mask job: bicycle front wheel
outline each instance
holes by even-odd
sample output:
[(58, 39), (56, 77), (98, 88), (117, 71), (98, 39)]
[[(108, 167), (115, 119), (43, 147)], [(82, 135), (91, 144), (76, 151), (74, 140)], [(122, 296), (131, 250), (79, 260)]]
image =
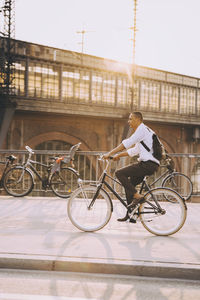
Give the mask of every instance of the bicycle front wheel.
[(17, 166), (15, 167), (10, 169), (6, 174), (3, 182), (4, 188), (8, 194), (13, 196), (16, 197), (20, 197), (28, 195), (32, 190), (34, 186), (33, 176), (32, 175), (31, 171), (28, 170), (30, 169), (25, 169), (21, 166)]
[(74, 191), (78, 186), (78, 181), (77, 183), (78, 177), (78, 176), (76, 172), (69, 168), (61, 168), (59, 172), (56, 172), (52, 175), (50, 183), (51, 188), (55, 195), (56, 195), (62, 198), (69, 198), (73, 190)]
[(97, 190), (97, 186), (86, 186), (78, 188), (76, 191), (74, 191), (70, 198), (68, 202), (68, 214), (69, 218), (74, 226), (83, 231), (90, 232), (96, 231), (102, 229), (109, 221), (111, 217), (112, 211), (112, 203), (108, 195), (101, 189), (94, 203), (90, 206), (91, 202), (95, 195)]
[(191, 181), (189, 177), (184, 174), (177, 172), (173, 172), (164, 179), (161, 186), (170, 188), (174, 190), (182, 196), (185, 200), (189, 200), (192, 194), (193, 188), (192, 182)]
[[(145, 198), (146, 202), (142, 203), (139, 208), (139, 213), (141, 222), (146, 229), (150, 232), (156, 235), (165, 236), (171, 235), (175, 233), (181, 229), (185, 222), (187, 214), (187, 208), (184, 201), (179, 194), (172, 190), (167, 188), (154, 188), (150, 192), (146, 194)], [(159, 202), (157, 205), (155, 201)], [(158, 209), (160, 205), (161, 210)]]

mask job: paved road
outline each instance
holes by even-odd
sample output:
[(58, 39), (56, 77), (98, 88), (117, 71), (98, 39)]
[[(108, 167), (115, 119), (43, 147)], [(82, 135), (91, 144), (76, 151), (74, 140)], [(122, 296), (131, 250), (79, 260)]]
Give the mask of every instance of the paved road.
[(39, 271), (14, 270), (0, 269), (0, 300), (87, 300), (85, 299), (92, 300), (187, 300), (189, 299), (200, 300), (200, 288), (199, 281), (183, 280), (171, 279), (139, 277), (132, 276), (96, 274), (59, 272)]
[(200, 204), (194, 203), (188, 205), (188, 216), (185, 225), (179, 232), (172, 236), (168, 237), (161, 237), (155, 236), (146, 231), (140, 223), (135, 224), (129, 223), (119, 223), (116, 219), (123, 214), (120, 203), (115, 205), (113, 215), (109, 224), (99, 232), (93, 233), (84, 233), (75, 228), (69, 221), (66, 208), (67, 204), (65, 199), (55, 198), (36, 198), (30, 197), (20, 198), (16, 198), (5, 196), (0, 196), (0, 234), (1, 238), (0, 249), (0, 267), (5, 268), (12, 268), (88, 272), (107, 273), (131, 275), (153, 276), (177, 278), (196, 279), (200, 279)]

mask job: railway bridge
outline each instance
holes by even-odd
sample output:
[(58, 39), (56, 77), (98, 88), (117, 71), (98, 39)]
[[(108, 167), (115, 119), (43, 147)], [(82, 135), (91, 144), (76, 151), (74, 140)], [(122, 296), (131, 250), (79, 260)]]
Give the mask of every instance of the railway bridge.
[[(59, 141), (70, 145), (81, 139), (83, 150), (108, 150), (122, 139), (128, 115), (131, 110), (138, 110), (142, 112), (146, 123), (156, 130), (169, 152), (178, 153), (198, 153), (200, 136), (200, 79), (159, 70), (138, 66), (133, 70), (132, 65), (74, 52), (16, 40), (16, 48), (17, 59), (15, 64), (14, 87), (14, 95), (17, 105), (16, 110), (5, 141), (4, 148), (22, 149), (26, 143), (33, 147), (40, 147), (39, 145), (46, 143), (49, 147), (54, 144), (59, 148)], [(133, 72), (135, 75), (133, 83)]]
[[(71, 145), (81, 141), (81, 151), (107, 151), (119, 143), (127, 135), (127, 119), (129, 112), (133, 110), (142, 112), (146, 124), (156, 131), (169, 153), (195, 154), (200, 153), (200, 79), (183, 75), (137, 65), (133, 66), (125, 63), (61, 49), (15, 40), (15, 48), (16, 60), (14, 64), (13, 93), (11, 97), (17, 104), (15, 112), (11, 122), (2, 148), (21, 150), (27, 145), (37, 150), (68, 150)], [(4, 75), (1, 73), (1, 82)], [(200, 162), (195, 161), (196, 165)]]

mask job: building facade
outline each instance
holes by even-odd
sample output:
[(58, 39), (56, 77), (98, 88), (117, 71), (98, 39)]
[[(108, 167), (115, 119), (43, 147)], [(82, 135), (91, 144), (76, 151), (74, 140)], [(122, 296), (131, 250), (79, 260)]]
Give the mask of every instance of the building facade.
[[(81, 141), (81, 150), (94, 151), (106, 151), (117, 145), (126, 135), (128, 113), (133, 110), (142, 112), (146, 124), (156, 131), (169, 153), (189, 153), (196, 154), (200, 153), (200, 79), (174, 73), (139, 66), (135, 66), (111, 60), (79, 53), (16, 40), (15, 45), (15, 51), (16, 59), (14, 64), (15, 70), (13, 77), (13, 93), (12, 98), (16, 100), (17, 106), (4, 145), (4, 149), (24, 149), (26, 144), (35, 149), (58, 150), (68, 150), (71, 145)], [(3, 79), (3, 73), (1, 73), (0, 86)]]
[(138, 110), (143, 112), (145, 122), (156, 130), (170, 152), (177, 153), (199, 153), (200, 127), (200, 79), (154, 69), (138, 66), (133, 70), (131, 65), (97, 57), (20, 41), (16, 41), (16, 56), (15, 71), (13, 83), (14, 97), (17, 103), (16, 111), (5, 144), (6, 148), (23, 148), (26, 143), (32, 143), (33, 147), (49, 140), (58, 140), (71, 143), (80, 139), (88, 150), (108, 150), (122, 139), (128, 115), (131, 110)]

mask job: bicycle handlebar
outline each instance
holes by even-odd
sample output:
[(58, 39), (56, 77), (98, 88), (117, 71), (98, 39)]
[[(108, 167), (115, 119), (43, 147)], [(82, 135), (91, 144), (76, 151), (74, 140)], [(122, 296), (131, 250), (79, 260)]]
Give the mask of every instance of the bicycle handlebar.
[(103, 154), (102, 153), (98, 159), (99, 161), (103, 161), (107, 160), (108, 161), (113, 159), (113, 157), (111, 156), (106, 159), (103, 158)]
[(26, 150), (31, 154), (34, 154), (34, 152), (29, 146), (25, 146)]

